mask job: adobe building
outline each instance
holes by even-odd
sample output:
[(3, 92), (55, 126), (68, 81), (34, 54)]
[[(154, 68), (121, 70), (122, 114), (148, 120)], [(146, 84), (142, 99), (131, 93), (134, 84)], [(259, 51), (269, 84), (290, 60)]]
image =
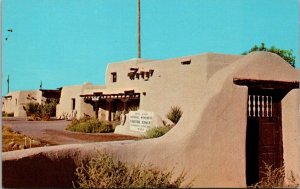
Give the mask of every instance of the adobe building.
[(58, 118), (62, 118), (69, 119), (76, 118), (78, 119), (84, 116), (95, 116), (93, 106), (90, 105), (85, 103), (83, 99), (79, 96), (82, 94), (86, 91), (94, 91), (103, 88), (102, 86), (98, 85), (92, 85), (92, 83), (86, 82), (84, 84), (80, 85), (66, 86), (62, 87), (60, 100), (56, 108), (56, 117)]
[(23, 107), (28, 103), (31, 102), (36, 102), (42, 104), (40, 103), (46, 102), (47, 99), (53, 98), (58, 100), (59, 101), (61, 89), (50, 90), (48, 89), (41, 89), (39, 90), (24, 90), (12, 92), (8, 93), (7, 95), (2, 97), (2, 112), (5, 112), (9, 114), (13, 114), (14, 117), (26, 117), (26, 113)]
[[(60, 112), (67, 112), (72, 115), (71, 107), (82, 113), (77, 114), (80, 118), (84, 114), (92, 115), (101, 119), (108, 120), (113, 120), (115, 113), (119, 111), (126, 111), (134, 109), (141, 109), (155, 112), (163, 117), (170, 110), (171, 106), (180, 106), (184, 112), (193, 113), (193, 108), (195, 101), (203, 93), (209, 78), (216, 72), (242, 56), (236, 55), (229, 55), (208, 53), (199, 55), (183, 57), (166, 60), (151, 60), (135, 59), (109, 64), (106, 71), (105, 85), (101, 86), (86, 85), (76, 86), (71, 86), (63, 87), (60, 107), (58, 108)], [(84, 105), (79, 98), (79, 94), (85, 103)], [(89, 109), (84, 111), (80, 108)], [(89, 112), (92, 107), (93, 113)], [(72, 105), (75, 100), (75, 107)]]
[[(116, 110), (125, 110), (131, 106), (137, 106), (141, 109), (158, 114), (162, 117), (169, 111), (170, 107), (176, 105), (182, 108), (183, 114), (176, 126), (163, 136), (158, 138), (137, 141), (78, 144), (28, 150), (24, 152), (13, 152), (3, 153), (3, 179), (4, 186), (11, 187), (18, 185), (42, 186), (46, 187), (63, 186), (72, 186), (71, 182), (74, 178), (72, 172), (82, 161), (96, 155), (98, 150), (103, 150), (112, 154), (114, 158), (133, 163), (141, 162), (150, 163), (163, 169), (174, 170), (175, 176), (185, 170), (187, 174), (186, 181), (193, 181), (193, 187), (246, 187), (262, 179), (263, 161), (276, 167), (285, 166), (286, 182), (292, 171), (296, 175), (300, 176), (299, 165), (299, 72), (276, 54), (265, 52), (254, 52), (244, 56), (215, 54), (210, 53), (167, 60), (132, 60), (108, 65), (106, 73), (106, 84), (100, 88), (78, 92), (87, 106), (92, 106), (95, 117), (102, 110), (111, 114), (105, 117), (110, 120)], [(55, 170), (55, 178), (44, 169), (44, 165), (49, 163)], [(26, 173), (21, 173), (19, 169), (26, 170)], [(14, 165), (15, 171), (9, 168)], [(32, 181), (39, 180), (39, 184)], [(64, 166), (58, 162), (64, 162)], [(34, 170), (28, 172), (34, 166)]]

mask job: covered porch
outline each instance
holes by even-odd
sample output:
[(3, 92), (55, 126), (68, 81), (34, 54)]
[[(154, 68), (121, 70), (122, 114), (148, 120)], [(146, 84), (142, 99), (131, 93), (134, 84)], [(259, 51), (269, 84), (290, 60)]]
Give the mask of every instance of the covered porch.
[(127, 112), (130, 108), (137, 108), (139, 107), (140, 99), (140, 93), (138, 93), (133, 90), (128, 90), (120, 93), (115, 93), (105, 94), (102, 92), (95, 92), (92, 94), (87, 94), (81, 95), (79, 96), (83, 98), (85, 103), (88, 103), (92, 105), (95, 113), (95, 117), (99, 119), (99, 108), (107, 112), (108, 116), (102, 117), (100, 118), (109, 121), (113, 121), (113, 116), (111, 115), (115, 113), (118, 111), (123, 111)]

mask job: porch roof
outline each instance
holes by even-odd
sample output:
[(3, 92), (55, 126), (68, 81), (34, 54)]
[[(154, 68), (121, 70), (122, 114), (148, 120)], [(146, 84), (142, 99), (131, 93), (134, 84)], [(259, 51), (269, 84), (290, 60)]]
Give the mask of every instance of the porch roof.
[(133, 90), (129, 90), (119, 93), (102, 94), (104, 93), (102, 92), (93, 92), (93, 94), (85, 94), (79, 96), (82, 97), (86, 100), (99, 100), (104, 99), (102, 100), (109, 99), (140, 99), (140, 93), (137, 93)]

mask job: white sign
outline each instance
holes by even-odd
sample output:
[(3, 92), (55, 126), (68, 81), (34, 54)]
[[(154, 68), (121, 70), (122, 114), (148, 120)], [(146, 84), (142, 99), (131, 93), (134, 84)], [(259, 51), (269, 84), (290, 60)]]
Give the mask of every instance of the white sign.
[(153, 112), (139, 111), (130, 111), (129, 114), (129, 118), (130, 130), (135, 131), (141, 132), (145, 132), (149, 129), (151, 128), (153, 116)]

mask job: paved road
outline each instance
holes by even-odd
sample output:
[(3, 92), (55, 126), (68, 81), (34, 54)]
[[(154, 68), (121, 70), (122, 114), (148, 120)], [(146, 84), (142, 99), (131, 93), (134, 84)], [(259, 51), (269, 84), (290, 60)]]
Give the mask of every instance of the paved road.
[(96, 142), (105, 141), (120, 140), (124, 140), (137, 139), (134, 137), (124, 135), (120, 135), (111, 133), (103, 134), (92, 134), (78, 133), (64, 130), (71, 121), (60, 120), (44, 121), (28, 121), (24, 118), (2, 118), (2, 124), (11, 128), (15, 131), (17, 131), (21, 133), (29, 136), (35, 139), (46, 141), (52, 144), (66, 144), (79, 143)]

